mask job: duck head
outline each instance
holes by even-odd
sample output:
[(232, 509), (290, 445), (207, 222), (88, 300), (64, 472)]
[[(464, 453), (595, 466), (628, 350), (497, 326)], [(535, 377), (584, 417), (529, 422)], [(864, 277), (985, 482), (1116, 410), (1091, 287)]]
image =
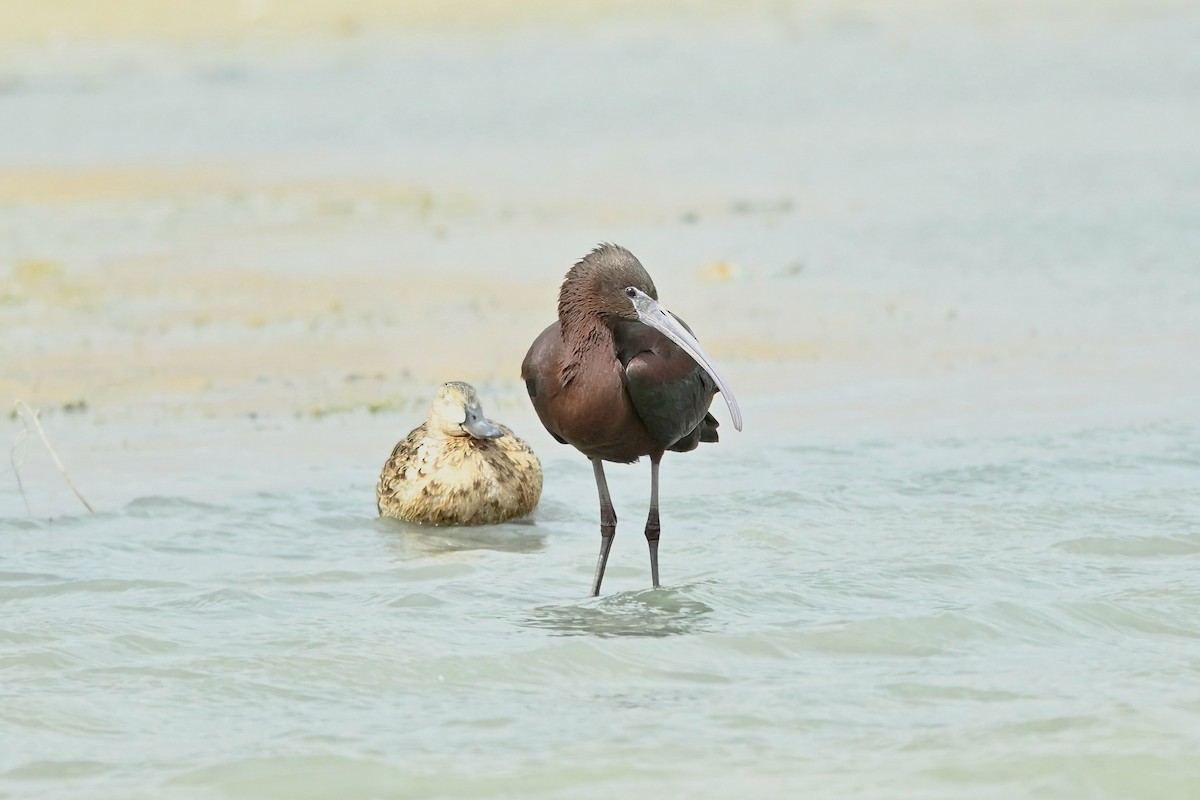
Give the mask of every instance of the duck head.
[(452, 381), (442, 385), (432, 405), (427, 422), (427, 430), (432, 433), (452, 437), (470, 436), (476, 439), (493, 439), (502, 435), (503, 431), (484, 415), (475, 388), (464, 382)]

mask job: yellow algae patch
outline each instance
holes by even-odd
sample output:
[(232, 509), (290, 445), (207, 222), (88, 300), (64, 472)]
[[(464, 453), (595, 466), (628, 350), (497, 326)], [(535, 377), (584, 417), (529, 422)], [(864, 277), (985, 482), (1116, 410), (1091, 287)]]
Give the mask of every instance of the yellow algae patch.
[(201, 168), (185, 171), (138, 169), (94, 168), (83, 170), (60, 170), (0, 169), (0, 205), (13, 205), (27, 203), (49, 204), (115, 200), (178, 192), (182, 188), (203, 188), (214, 189), (227, 186), (234, 175), (231, 170), (227, 175)]
[(18, 261), (13, 268), (11, 280), (0, 280), (0, 302), (7, 304), (17, 304), (31, 300), (36, 300), (47, 305), (80, 308), (94, 308), (96, 303), (96, 295), (92, 288), (79, 282), (68, 279), (62, 264), (50, 259), (36, 258)]
[(967, 3), (950, 0), (911, 0), (902, 4), (886, 0), (809, 0), (789, 9), (775, 0), (755, 0), (745, 3), (723, 3), (718, 0), (580, 0), (568, 3), (557, 0), (258, 0), (26, 0), (3, 0), (1, 4), (0, 43), (26, 42), (41, 43), (56, 39), (102, 39), (155, 38), (180, 39), (223, 38), (270, 32), (348, 37), (364, 30), (386, 28), (403, 31), (421, 28), (486, 31), (533, 23), (560, 23), (576, 27), (613, 17), (695, 16), (715, 20), (757, 13), (790, 14), (796, 24), (815, 25), (862, 18), (883, 22), (947, 15), (986, 24), (1035, 19), (1070, 18), (1087, 15), (1181, 7), (1187, 0), (977, 0)]
[(63, 275), (62, 265), (57, 262), (41, 259), (35, 259), (19, 262), (14, 269), (14, 279), (19, 286), (26, 289), (42, 287), (61, 282)]
[(699, 276), (704, 280), (717, 282), (731, 280), (741, 276), (742, 273), (740, 269), (728, 261), (718, 261), (709, 264), (701, 268), (698, 272)]
[(200, 165), (188, 168), (166, 169), (140, 167), (132, 168), (42, 169), (0, 169), (0, 206), (106, 203), (167, 198), (180, 204), (198, 196), (223, 196), (229, 200), (262, 203), (268, 206), (293, 206), (306, 214), (331, 216), (370, 209), (407, 211), (418, 216), (429, 216), (433, 210), (457, 214), (469, 213), (475, 208), (471, 199), (463, 194), (445, 193), (435, 196), (426, 189), (398, 182), (362, 180), (309, 181), (256, 176), (234, 167), (219, 165)]
[[(6, 289), (38, 302), (0, 306), (5, 335), (20, 346), (5, 347), (0, 397), (22, 397), (33, 403), (58, 404), (83, 398), (92, 408), (163, 406), (169, 396), (183, 408), (252, 412), (357, 409), (388, 411), (399, 403), (392, 395), (398, 383), (439, 383), (451, 375), (477, 381), (516, 381), (521, 356), (538, 325), (513, 325), (533, 293), (528, 285), (507, 277), (397, 265), (395, 270), (366, 270), (344, 264), (318, 274), (262, 269), (187, 269), (167, 257), (138, 257), (75, 276), (56, 262), (29, 260), (0, 275), (0, 297)], [(483, 307), (461, 298), (464, 282), (488, 301)], [(104, 310), (99, 314), (77, 303), (58, 302), (64, 297), (87, 297)], [(477, 343), (463, 348), (463, 336)], [(369, 381), (353, 376), (382, 376)]]
[(483, 30), (541, 19), (581, 20), (623, 12), (640, 12), (677, 7), (681, 4), (670, 0), (593, 0), (589, 2), (563, 3), (558, 0), (465, 0), (457, 3), (440, 0), (208, 0), (199, 3), (177, 0), (5, 0), (5, 24), (0, 27), (0, 41), (37, 41), (54, 37), (99, 38), (148, 37), (190, 38), (234, 35), (273, 30), (349, 36), (365, 28), (382, 27), (405, 29), (416, 27), (444, 27)]

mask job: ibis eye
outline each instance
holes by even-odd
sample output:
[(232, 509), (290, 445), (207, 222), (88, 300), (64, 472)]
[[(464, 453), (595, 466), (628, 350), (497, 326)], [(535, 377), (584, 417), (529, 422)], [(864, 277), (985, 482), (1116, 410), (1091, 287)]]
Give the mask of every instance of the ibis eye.
[(631, 299), (635, 298), (637, 294), (637, 289), (633, 287), (627, 287), (624, 292), (627, 297)]

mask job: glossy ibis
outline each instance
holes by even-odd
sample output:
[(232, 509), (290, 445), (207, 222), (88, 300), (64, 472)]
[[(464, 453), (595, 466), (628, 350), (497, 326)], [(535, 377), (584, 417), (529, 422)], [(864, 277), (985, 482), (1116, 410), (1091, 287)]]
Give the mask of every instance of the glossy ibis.
[(543, 482), (540, 462), (527, 444), (506, 428), (484, 417), (475, 389), (465, 382), (446, 382), (439, 390), (426, 421), (397, 444), (383, 468), (376, 488), (379, 514), (424, 524), (471, 525), (496, 523), (531, 513), (539, 500)]
[(634, 255), (621, 247), (603, 243), (569, 269), (559, 293), (558, 318), (535, 339), (522, 364), (522, 376), (538, 416), (549, 432), (561, 443), (570, 444), (591, 460), (599, 495), (601, 544), (591, 593), (598, 596), (617, 522), (605, 478), (603, 462), (631, 463), (646, 455), (651, 460), (651, 498), (645, 533), (648, 542), (653, 586), (659, 587), (658, 552), (660, 529), (658, 502), (659, 465), (665, 450), (687, 452), (704, 442), (717, 442), (717, 421), (708, 411), (715, 392), (722, 392), (737, 431), (743, 423), (736, 399), (686, 324), (657, 303), (657, 292), (649, 275)]

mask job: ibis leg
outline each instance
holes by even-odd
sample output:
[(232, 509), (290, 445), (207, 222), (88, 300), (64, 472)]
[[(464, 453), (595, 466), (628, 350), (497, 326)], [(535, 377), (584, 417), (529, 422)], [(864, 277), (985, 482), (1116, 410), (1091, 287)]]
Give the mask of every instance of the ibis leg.
[(645, 536), (648, 542), (650, 557), (652, 582), (654, 589), (659, 587), (658, 549), (660, 534), (660, 525), (658, 501), (660, 455), (651, 457), (651, 487), (650, 508), (645, 529)]
[(601, 546), (592, 584), (591, 595), (598, 596), (605, 571), (607, 561), (615, 533), (617, 518), (613, 507), (602, 464), (602, 460), (598, 458), (592, 458), (592, 462), (599, 496), (600, 510)]

